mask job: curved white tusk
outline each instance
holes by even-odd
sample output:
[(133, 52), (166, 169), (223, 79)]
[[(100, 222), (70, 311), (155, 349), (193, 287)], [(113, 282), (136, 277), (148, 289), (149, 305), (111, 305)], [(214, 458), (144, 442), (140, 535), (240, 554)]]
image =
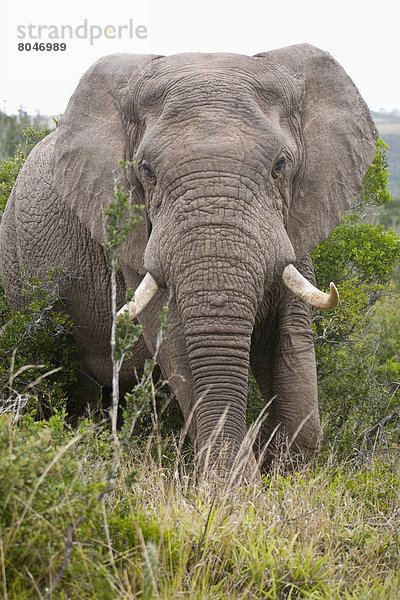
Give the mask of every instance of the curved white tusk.
[(158, 289), (158, 285), (150, 273), (148, 272), (136, 290), (133, 299), (122, 307), (117, 314), (117, 318), (120, 318), (125, 311), (128, 311), (130, 319), (134, 319), (147, 305), (154, 296)]
[(324, 309), (332, 309), (336, 307), (339, 301), (339, 293), (334, 283), (330, 282), (330, 293), (328, 294), (324, 293), (314, 286), (295, 268), (293, 264), (289, 264), (284, 269), (282, 277), (284, 283), (291, 291), (315, 308)]

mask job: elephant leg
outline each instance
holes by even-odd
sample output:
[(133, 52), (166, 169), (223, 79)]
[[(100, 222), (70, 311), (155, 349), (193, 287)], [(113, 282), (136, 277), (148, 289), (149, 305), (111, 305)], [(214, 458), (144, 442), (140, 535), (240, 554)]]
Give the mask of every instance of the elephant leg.
[(264, 401), (267, 406), (256, 442), (254, 446), (254, 451), (257, 461), (261, 459), (262, 454), (269, 451), (264, 447), (272, 437), (275, 425), (275, 404), (273, 396), (273, 352), (271, 342), (271, 331), (265, 327), (253, 336), (253, 340), (250, 358), (251, 370), (255, 378)]
[[(254, 374), (266, 401), (273, 399), (269, 414), (260, 432), (258, 444), (262, 449), (269, 440), (269, 445), (265, 452), (265, 466), (289, 447), (291, 456), (309, 459), (318, 451), (321, 439), (321, 429), (318, 408), (318, 395), (314, 343), (312, 329), (312, 309), (282, 286), (273, 332), (253, 352), (254, 356), (252, 364), (259, 365)], [(296, 266), (311, 282), (314, 278), (311, 261), (309, 259)]]
[(314, 345), (311, 327), (311, 314), (296, 312), (293, 305), (290, 323), (283, 321), (279, 328), (273, 366), (273, 392), (275, 397), (274, 418), (274, 427), (279, 426), (277, 433), (277, 440), (284, 438), (284, 443), (288, 443), (293, 454), (299, 454), (305, 458), (313, 457), (319, 448), (321, 439), (321, 430), (318, 407), (318, 397), (317, 380)]
[(3, 215), (3, 220), (0, 231), (0, 255), (1, 275), (5, 293), (14, 310), (21, 309), (24, 304), (24, 300), (22, 292), (23, 284), (21, 276), (20, 261), (17, 248), (15, 244), (17, 237), (15, 218), (15, 192), (12, 192), (8, 201), (6, 209), (7, 211), (7, 219)]

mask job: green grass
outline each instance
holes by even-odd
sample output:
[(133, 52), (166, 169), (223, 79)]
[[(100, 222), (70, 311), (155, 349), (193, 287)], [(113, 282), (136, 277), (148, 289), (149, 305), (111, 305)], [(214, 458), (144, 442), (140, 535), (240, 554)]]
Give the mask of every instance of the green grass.
[(28, 418), (18, 425), (13, 424), (9, 415), (0, 416), (0, 580), (0, 597), (5, 600), (23, 600), (28, 598), (129, 600), (134, 598), (247, 599), (258, 598), (276, 600), (293, 598), (326, 599), (398, 599), (400, 592), (400, 467), (395, 454), (371, 458), (360, 467), (337, 463), (333, 456), (301, 472), (284, 474), (278, 470), (255, 486), (232, 488), (207, 486), (196, 479), (190, 457), (176, 456), (174, 440), (163, 441), (156, 435), (150, 443), (139, 441), (123, 457), (114, 485), (110, 485), (113, 462), (112, 435), (87, 421), (74, 431), (66, 426), (61, 415), (56, 415), (48, 422), (34, 422)]

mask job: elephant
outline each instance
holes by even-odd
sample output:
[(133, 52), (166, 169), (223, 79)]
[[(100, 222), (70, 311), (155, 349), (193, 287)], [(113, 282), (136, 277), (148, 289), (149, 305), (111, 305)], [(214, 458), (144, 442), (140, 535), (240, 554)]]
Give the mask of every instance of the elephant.
[[(121, 159), (129, 162), (122, 182), (133, 203), (142, 205), (143, 220), (120, 248), (121, 270), (117, 273), (118, 304), (142, 325), (142, 334), (120, 374), (122, 389), (131, 388), (146, 359), (156, 350), (160, 309), (168, 303), (167, 329), (157, 353), (158, 365), (178, 400), (199, 458), (207, 455), (207, 470), (219, 469), (218, 453), (225, 448), (224, 469), (232, 469), (246, 436), (246, 409), (250, 366), (268, 408), (249, 457), (249, 469), (255, 468), (255, 456), (262, 456), (267, 466), (288, 440), (293, 453), (306, 458), (317, 453), (321, 439), (311, 307), (330, 308), (338, 302), (334, 284), (329, 295), (316, 289), (310, 251), (327, 237), (362, 186), (363, 177), (374, 158), (377, 133), (369, 111), (352, 80), (330, 54), (305, 43), (248, 56), (231, 53), (185, 53), (168, 56), (119, 54), (102, 57), (84, 74), (70, 100), (59, 126), (33, 149), (19, 175), (4, 212), (0, 235), (2, 276), (9, 307), (19, 309), (24, 279), (33, 274), (42, 279), (49, 265), (55, 265), (75, 275), (66, 279), (61, 292), (75, 329), (84, 367), (101, 385), (110, 385), (112, 368), (109, 342), (111, 322), (110, 279), (104, 248), (104, 210), (113, 202), (113, 181)], [(133, 302), (123, 307), (126, 288), (138, 289)]]

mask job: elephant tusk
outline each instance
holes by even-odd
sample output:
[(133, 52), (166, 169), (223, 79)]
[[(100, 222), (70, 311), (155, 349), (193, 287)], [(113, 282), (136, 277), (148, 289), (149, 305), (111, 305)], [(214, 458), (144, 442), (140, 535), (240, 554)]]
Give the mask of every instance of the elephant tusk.
[(289, 264), (284, 269), (282, 277), (284, 284), (295, 294), (315, 308), (324, 309), (333, 309), (338, 305), (339, 299), (339, 293), (334, 283), (330, 282), (330, 293), (328, 294), (321, 291), (313, 285), (295, 268), (293, 264)]
[(133, 299), (122, 307), (117, 314), (117, 319), (121, 317), (125, 311), (128, 311), (130, 319), (134, 319), (147, 305), (155, 295), (158, 289), (158, 285), (150, 273), (148, 272), (136, 290)]

